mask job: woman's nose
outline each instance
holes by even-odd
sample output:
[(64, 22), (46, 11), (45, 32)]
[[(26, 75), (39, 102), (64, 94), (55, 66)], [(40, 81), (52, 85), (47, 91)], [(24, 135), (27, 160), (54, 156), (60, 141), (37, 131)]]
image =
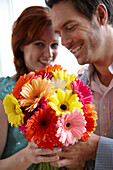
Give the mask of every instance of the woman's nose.
[(53, 52), (52, 48), (48, 46), (48, 48), (47, 46), (44, 50), (44, 57), (48, 58), (52, 58), (53, 56)]

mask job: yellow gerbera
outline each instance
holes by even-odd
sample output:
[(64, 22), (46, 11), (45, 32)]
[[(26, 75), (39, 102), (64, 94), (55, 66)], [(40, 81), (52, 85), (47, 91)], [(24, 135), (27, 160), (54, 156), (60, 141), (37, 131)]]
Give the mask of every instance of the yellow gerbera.
[[(67, 85), (66, 87), (69, 89), (71, 89), (70, 83), (72, 82), (70, 81), (75, 81), (75, 78), (78, 76), (74, 74), (70, 74), (72, 75), (69, 75), (66, 77)], [(75, 83), (76, 85), (76, 82)]]
[(8, 95), (10, 94), (6, 95), (3, 101), (4, 108), (7, 115), (8, 115), (8, 119), (9, 123), (11, 123), (11, 126), (15, 125), (13, 126), (18, 127), (18, 125), (22, 126), (24, 123), (24, 113), (23, 115), (21, 108), (20, 110), (20, 106), (17, 99), (12, 95), (14, 94)]
[(53, 74), (53, 76), (51, 80), (53, 82), (53, 86), (56, 88), (59, 88), (65, 91), (68, 89), (72, 89), (71, 88), (70, 84), (72, 80), (73, 82), (77, 76), (75, 74), (69, 75), (63, 70), (54, 70), (56, 71), (51, 71)]
[(54, 71), (50, 71), (52, 72), (55, 79), (59, 79), (57, 78), (62, 79), (66, 79), (67, 75), (67, 73), (63, 70), (56, 70)]
[(77, 100), (79, 100), (79, 97), (78, 99), (77, 94), (72, 94), (72, 90), (67, 90), (66, 92), (62, 91), (64, 90), (58, 89), (56, 94), (55, 92), (54, 95), (49, 98), (48, 106), (49, 104), (52, 108), (53, 109), (56, 111), (56, 116), (60, 116), (64, 114), (65, 113), (69, 112), (71, 113), (75, 108), (75, 110), (78, 109), (82, 112), (83, 110), (81, 109), (83, 106), (81, 102)]
[(40, 100), (40, 99), (44, 97), (45, 99), (45, 100), (49, 98), (54, 93), (56, 89), (53, 88), (52, 84), (49, 80), (45, 79), (38, 78), (36, 79), (32, 79), (32, 81), (25, 84), (24, 85), (22, 88), (21, 95), (25, 98), (23, 98), (19, 100), (20, 104), (23, 108), (25, 106), (27, 107), (26, 110), (31, 111), (33, 111), (37, 106)]

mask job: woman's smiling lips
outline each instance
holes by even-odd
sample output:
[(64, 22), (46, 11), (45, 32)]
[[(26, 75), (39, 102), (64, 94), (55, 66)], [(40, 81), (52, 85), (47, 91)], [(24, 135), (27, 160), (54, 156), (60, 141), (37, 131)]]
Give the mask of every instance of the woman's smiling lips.
[(39, 61), (39, 62), (44, 65), (49, 65), (52, 61), (53, 60), (51, 58), (47, 58), (49, 59), (46, 58), (47, 59), (41, 58), (37, 60)]

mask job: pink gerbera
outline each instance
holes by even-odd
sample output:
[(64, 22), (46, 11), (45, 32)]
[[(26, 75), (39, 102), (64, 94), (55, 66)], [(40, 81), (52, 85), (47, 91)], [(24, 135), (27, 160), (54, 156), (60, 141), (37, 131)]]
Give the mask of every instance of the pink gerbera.
[(72, 113), (66, 113), (61, 117), (58, 118), (57, 125), (59, 127), (57, 131), (57, 137), (61, 138), (58, 140), (63, 143), (64, 146), (68, 146), (70, 144), (74, 145), (73, 144), (78, 141), (79, 138), (80, 140), (84, 132), (86, 132), (86, 127), (85, 129), (86, 124), (85, 117), (84, 119), (83, 113), (82, 113), (77, 109), (78, 110), (73, 110)]
[(92, 102), (93, 98), (92, 94), (91, 96), (92, 93), (90, 89), (88, 89), (88, 86), (83, 84), (83, 81), (78, 80), (80, 79), (75, 79), (75, 83), (73, 80), (71, 83), (70, 82), (72, 90), (74, 94), (78, 94), (79, 100), (80, 101), (84, 104), (82, 105), (89, 104)]

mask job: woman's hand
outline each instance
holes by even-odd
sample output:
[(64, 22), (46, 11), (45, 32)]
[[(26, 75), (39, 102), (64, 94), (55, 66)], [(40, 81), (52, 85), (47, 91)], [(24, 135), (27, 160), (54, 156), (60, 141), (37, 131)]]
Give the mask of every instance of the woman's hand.
[(58, 161), (59, 160), (59, 156), (55, 154), (59, 154), (57, 153), (59, 152), (63, 149), (56, 147), (55, 146), (53, 151), (52, 151), (48, 149), (44, 149), (43, 147), (39, 148), (37, 146), (34, 142), (30, 142), (32, 143), (29, 143), (27, 147), (23, 150), (25, 150), (24, 158), (26, 162), (27, 161), (31, 162), (31, 164), (33, 163), (48, 162)]

